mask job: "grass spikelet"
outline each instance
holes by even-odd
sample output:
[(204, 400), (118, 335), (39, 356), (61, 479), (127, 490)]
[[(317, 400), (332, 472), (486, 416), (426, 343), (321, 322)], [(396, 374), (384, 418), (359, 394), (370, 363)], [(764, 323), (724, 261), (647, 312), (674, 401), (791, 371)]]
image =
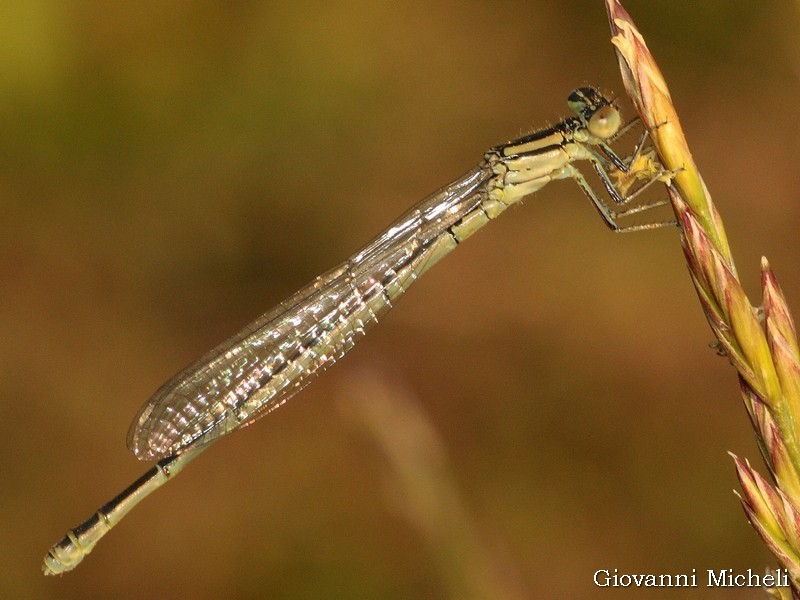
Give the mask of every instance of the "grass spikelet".
[(607, 11), (625, 87), (649, 132), (660, 161), (665, 168), (676, 172), (667, 187), (681, 230), (681, 243), (692, 280), (711, 328), (738, 374), (742, 396), (755, 430), (762, 453), (772, 476), (772, 482), (758, 474), (747, 462), (733, 456), (742, 491), (741, 502), (748, 519), (792, 580), (792, 590), (770, 589), (770, 594), (777, 598), (800, 597), (800, 449), (798, 427), (800, 420), (800, 354), (795, 325), (778, 282), (766, 259), (762, 259), (761, 274), (764, 315), (749, 302), (740, 283), (722, 221), (693, 159), (665, 81), (642, 36), (618, 0), (606, 0)]

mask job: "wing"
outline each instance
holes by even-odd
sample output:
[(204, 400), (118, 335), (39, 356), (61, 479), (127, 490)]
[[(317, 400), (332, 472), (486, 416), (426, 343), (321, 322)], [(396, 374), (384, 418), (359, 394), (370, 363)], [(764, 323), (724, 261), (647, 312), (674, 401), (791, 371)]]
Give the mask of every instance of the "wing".
[(128, 446), (141, 460), (154, 460), (179, 453), (191, 446), (203, 445), (254, 421), (282, 404), (306, 385), (318, 374), (337, 361), (389, 310), (415, 279), (458, 244), (458, 237), (449, 229), (479, 208), (487, 195), (486, 184), (492, 176), (491, 166), (483, 163), (417, 205), (392, 224), (386, 231), (345, 262), (323, 275), (187, 367), (162, 386), (139, 411), (128, 433)]

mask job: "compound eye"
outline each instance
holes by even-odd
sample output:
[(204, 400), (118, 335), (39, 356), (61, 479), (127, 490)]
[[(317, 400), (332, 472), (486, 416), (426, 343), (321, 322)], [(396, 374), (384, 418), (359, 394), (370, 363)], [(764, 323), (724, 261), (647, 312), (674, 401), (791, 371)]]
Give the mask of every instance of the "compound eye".
[(586, 114), (586, 111), (591, 110), (592, 99), (596, 93), (592, 88), (585, 87), (574, 90), (568, 97), (568, 104), (573, 113), (580, 116)]
[(622, 120), (619, 112), (613, 105), (607, 105), (602, 107), (592, 114), (587, 123), (590, 133), (595, 136), (601, 139), (608, 139), (618, 132), (622, 124)]

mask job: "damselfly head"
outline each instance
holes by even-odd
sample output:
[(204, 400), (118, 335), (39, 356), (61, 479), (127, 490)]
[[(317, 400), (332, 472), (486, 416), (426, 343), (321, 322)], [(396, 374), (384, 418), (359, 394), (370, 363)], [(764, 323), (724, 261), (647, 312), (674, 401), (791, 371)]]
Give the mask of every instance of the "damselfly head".
[(616, 106), (596, 89), (589, 87), (583, 87), (575, 90), (568, 96), (568, 104), (573, 112), (584, 121), (590, 133), (596, 137), (605, 140), (617, 133), (622, 125), (622, 118)]

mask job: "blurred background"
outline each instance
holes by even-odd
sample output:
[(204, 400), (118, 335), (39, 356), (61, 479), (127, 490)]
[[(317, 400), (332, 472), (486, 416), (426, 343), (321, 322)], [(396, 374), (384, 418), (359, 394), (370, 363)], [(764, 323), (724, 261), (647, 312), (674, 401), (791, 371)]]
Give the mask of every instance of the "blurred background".
[[(7, 598), (553, 598), (664, 597), (662, 592), (599, 590), (591, 580), (596, 569), (655, 574), (727, 569), (762, 571), (774, 563), (741, 513), (729, 450), (761, 464), (731, 366), (707, 347), (712, 338), (692, 289), (674, 229), (627, 235), (610, 234), (573, 182), (555, 182), (472, 238), (415, 285), (398, 307), (347, 358), (279, 411), (219, 444), (132, 513), (76, 571), (60, 578), (42, 578), (39, 563), (50, 545), (147, 469), (125, 449), (126, 428), (139, 406), (172, 374), (319, 274), (353, 253), (405, 209), (476, 164), (488, 147), (564, 117), (568, 92), (589, 83), (617, 96), (629, 116), (601, 0), (461, 2), (109, 2), (4, 1), (0, 6), (0, 401), (0, 524), (5, 550), (0, 586)], [(627, 0), (628, 8), (662, 67), (698, 164), (722, 214), (744, 283), (758, 305), (758, 260), (769, 257), (792, 305), (800, 307), (800, 168), (798, 6), (790, 2), (734, 0)], [(760, 590), (708, 590), (670, 590), (671, 598), (762, 598)]]

